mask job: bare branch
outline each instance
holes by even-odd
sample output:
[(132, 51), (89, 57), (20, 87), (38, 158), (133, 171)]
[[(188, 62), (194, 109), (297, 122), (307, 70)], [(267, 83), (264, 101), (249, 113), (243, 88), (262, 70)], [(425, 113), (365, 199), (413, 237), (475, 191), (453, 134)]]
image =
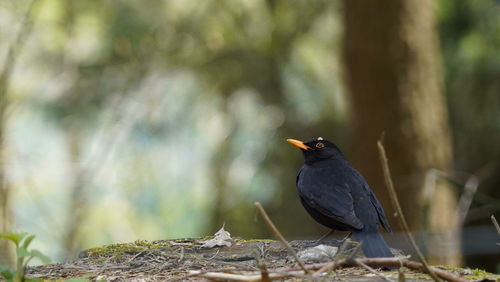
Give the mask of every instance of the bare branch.
[(260, 203), (261, 202), (255, 202), (254, 204), (257, 208), (266, 223), (273, 232), (278, 239), (283, 243), (289, 252), (294, 258), (301, 268), (308, 275), (308, 271), (300, 260), (297, 254), (296, 253), (280, 232), (275, 226)]
[[(371, 267), (399, 267), (404, 266), (410, 269), (418, 271), (426, 272), (424, 265), (420, 263), (399, 258), (357, 258), (358, 261)], [(342, 267), (352, 266), (352, 262), (345, 259), (342, 259), (335, 262), (324, 263), (312, 264), (305, 266), (309, 269), (319, 269), (316, 273), (323, 269), (330, 268), (332, 264), (336, 266), (331, 269)], [(445, 280), (455, 282), (464, 282), (469, 281), (451, 273), (441, 269), (433, 268), (432, 271), (439, 277)]]
[(482, 180), (492, 173), (491, 165), (487, 165), (482, 167), (472, 174), (463, 172), (457, 172), (449, 173), (432, 168), (428, 170), (425, 177), (423, 197), (426, 203), (430, 201), (433, 196), (437, 181), (441, 179), (449, 182), (454, 185), (463, 186), (463, 191), (458, 202), (455, 214), (457, 228), (462, 228), (473, 200), (478, 192), (478, 188)]
[(374, 269), (364, 263), (359, 259), (354, 259), (354, 262), (358, 265), (364, 268), (370, 272), (370, 273), (374, 274), (382, 279), (386, 281), (393, 282), (393, 280), (388, 278), (380, 273), (378, 272)]
[(401, 227), (405, 232), (410, 243), (413, 249), (416, 253), (419, 259), (422, 263), (426, 272), (436, 281), (440, 281), (440, 280), (429, 266), (425, 258), (418, 247), (415, 240), (410, 232), (408, 225), (404, 216), (398, 200), (397, 195), (395, 191), (390, 171), (386, 154), (385, 149), (380, 139), (377, 144), (379, 151), (381, 164), (383, 169), (386, 184), (393, 206), (397, 213), (397, 217)]
[[(327, 268), (333, 269), (343, 267), (347, 267), (360, 265), (372, 273), (374, 273), (380, 276), (373, 267), (398, 267), (403, 266), (412, 270), (425, 272), (424, 266), (420, 263), (398, 258), (359, 258), (354, 260), (342, 259), (334, 262), (311, 264), (305, 266), (309, 270), (320, 269), (315, 273), (322, 273), (327, 272)], [(261, 281), (262, 277), (262, 273), (254, 273), (245, 275), (241, 274), (237, 274), (218, 272), (194, 271), (190, 271), (188, 276), (183, 276), (183, 278), (197, 276), (212, 279), (219, 279), (235, 281)], [(289, 277), (303, 277), (302, 271), (295, 267), (291, 268), (268, 270), (268, 276), (270, 280), (282, 279)], [(468, 280), (464, 279), (442, 269), (433, 269), (433, 272), (439, 277), (445, 280), (453, 282), (467, 282)], [(384, 280), (388, 280), (386, 276)]]
[[(243, 281), (247, 282), (258, 281), (262, 281), (262, 274), (254, 274), (248, 275), (218, 272), (192, 271), (189, 272), (190, 277), (197, 276), (206, 278), (211, 279), (217, 279), (233, 281)], [(303, 271), (289, 271), (291, 272), (276, 273), (272, 273), (268, 274), (269, 280), (282, 279), (288, 277), (300, 275)]]
[[(495, 227), (499, 235), (500, 235), (500, 227), (494, 215), (491, 215), (491, 220), (493, 223), (493, 224)], [(500, 243), (496, 243), (496, 244), (500, 246)]]
[(347, 260), (345, 259), (339, 259), (341, 260), (336, 260), (323, 265), (323, 266), (318, 269), (313, 275), (314, 276), (318, 276), (322, 274), (322, 273), (329, 272), (345, 264), (346, 264)]
[(493, 223), (499, 235), (500, 235), (500, 227), (494, 215), (491, 215), (491, 220)]
[(267, 267), (263, 262), (259, 262), (258, 266), (261, 272), (261, 277), (260, 281), (264, 282), (268, 282), (272, 280), (270, 279)]
[[(399, 267), (401, 264), (406, 267), (414, 270), (426, 272), (430, 274), (425, 268), (425, 265), (421, 264), (417, 262), (406, 260), (401, 260), (398, 258), (363, 258), (359, 260), (367, 265), (374, 267), (393, 266)], [(457, 282), (465, 282), (469, 280), (464, 279), (442, 269), (432, 268), (432, 272), (437, 276), (448, 281)]]

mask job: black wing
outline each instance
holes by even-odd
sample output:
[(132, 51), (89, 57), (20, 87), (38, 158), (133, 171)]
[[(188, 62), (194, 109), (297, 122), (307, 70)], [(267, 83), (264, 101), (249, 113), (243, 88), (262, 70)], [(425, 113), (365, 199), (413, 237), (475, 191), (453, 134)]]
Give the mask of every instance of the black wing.
[[(385, 213), (380, 203), (373, 192), (369, 187), (365, 187), (365, 189), (369, 194), (370, 200), (377, 212), (380, 224), (382, 225), (387, 232), (392, 232), (392, 230), (389, 224), (385, 215)], [(365, 184), (366, 186), (369, 184)]]
[(310, 169), (303, 167), (297, 176), (297, 186), (301, 200), (311, 208), (330, 219), (350, 228), (359, 230), (363, 228), (363, 224), (359, 218), (355, 215), (353, 198), (351, 194), (351, 189), (348, 184), (342, 181), (343, 177), (339, 175), (336, 180), (336, 175), (332, 175), (333, 171), (327, 168), (315, 169)]

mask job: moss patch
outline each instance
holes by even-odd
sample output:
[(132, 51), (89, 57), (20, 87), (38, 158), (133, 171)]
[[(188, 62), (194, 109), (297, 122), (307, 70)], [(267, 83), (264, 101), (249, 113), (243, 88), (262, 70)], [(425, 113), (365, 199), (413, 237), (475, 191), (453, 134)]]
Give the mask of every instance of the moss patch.
[(463, 277), (469, 280), (479, 280), (488, 279), (498, 281), (500, 281), (500, 275), (493, 274), (481, 269), (474, 269), (466, 268), (454, 267), (442, 265), (437, 265), (433, 267), (442, 269)]
[(500, 275), (496, 275), (492, 273), (490, 273), (481, 269), (471, 269), (472, 273), (471, 275), (467, 275), (466, 278), (474, 280), (492, 279), (493, 280), (500, 281)]
[(80, 254), (80, 257), (94, 258), (105, 257), (114, 257), (121, 256), (125, 254), (133, 254), (141, 252), (147, 250), (168, 250), (172, 248), (172, 247), (168, 242), (164, 241), (156, 241), (138, 240), (132, 243), (113, 244), (100, 247), (93, 248), (86, 250)]
[(123, 244), (113, 244), (100, 247), (93, 248), (86, 250), (82, 256), (91, 258), (106, 257), (119, 256), (125, 254), (136, 253), (144, 250), (146, 247), (136, 245), (135, 243), (125, 243)]

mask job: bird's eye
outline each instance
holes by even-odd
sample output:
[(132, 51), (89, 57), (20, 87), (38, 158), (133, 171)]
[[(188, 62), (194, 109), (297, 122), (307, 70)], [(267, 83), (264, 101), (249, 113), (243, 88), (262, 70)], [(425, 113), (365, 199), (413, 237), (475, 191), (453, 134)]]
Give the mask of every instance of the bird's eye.
[(317, 143), (316, 143), (315, 147), (320, 149), (326, 146), (323, 144), (325, 143), (319, 142)]

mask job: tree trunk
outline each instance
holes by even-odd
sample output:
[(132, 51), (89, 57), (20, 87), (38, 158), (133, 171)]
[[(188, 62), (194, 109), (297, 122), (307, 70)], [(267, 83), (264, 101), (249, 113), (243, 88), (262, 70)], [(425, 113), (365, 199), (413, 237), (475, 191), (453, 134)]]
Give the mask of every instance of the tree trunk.
[[(10, 231), (12, 231), (11, 224), (11, 211), (10, 196), (11, 192), (9, 188), (6, 184), (3, 168), (2, 166), (0, 169), (0, 233)], [(13, 266), (13, 249), (10, 241), (5, 240), (0, 240), (0, 266)], [(3, 135), (0, 137), (2, 141), (0, 141), (0, 147), (3, 147), (3, 139)], [(1, 131), (3, 131), (4, 124), (0, 122)], [(0, 157), (2, 161), (4, 160), (3, 153), (1, 151), (2, 156)]]
[(400, 0), (378, 1), (345, 0), (345, 46), (346, 74), (352, 96), (353, 118), (354, 123), (352, 148), (354, 165), (362, 172), (382, 202), (390, 218), (394, 228), (399, 229), (391, 214), (390, 201), (387, 195), (376, 148), (376, 140), (385, 132), (384, 142), (388, 155), (399, 198), (410, 227), (414, 230), (426, 228), (431, 236), (427, 237), (428, 255), (431, 262), (452, 265), (460, 264), (461, 258), (458, 234), (452, 232), (456, 229), (454, 215), (456, 204), (456, 196), (448, 185), (437, 184), (426, 201), (423, 193), (425, 174), (431, 168), (447, 171), (451, 170), (452, 162), (450, 135), (447, 120), (447, 111), (442, 90), (442, 77), (435, 22), (433, 0)]
[[(0, 68), (0, 232), (12, 231), (12, 224), (11, 203), (10, 199), (12, 191), (8, 185), (6, 178), (4, 165), (6, 160), (5, 139), (5, 132), (7, 120), (7, 115), (6, 111), (9, 103), (7, 95), (9, 87), (11, 73), (15, 65), (16, 59), (22, 48), (26, 38), (30, 33), (32, 24), (31, 19), (31, 14), (35, 1), (32, 0), (28, 5), (23, 17), (18, 31), (9, 47), (3, 64)], [(0, 240), (0, 265), (13, 265), (14, 261), (12, 256), (13, 249), (10, 243), (5, 240)]]
[(83, 224), (88, 205), (87, 194), (85, 190), (85, 185), (88, 179), (88, 173), (87, 168), (80, 165), (82, 145), (81, 144), (81, 136), (79, 127), (74, 123), (68, 121), (66, 125), (67, 138), (72, 167), (71, 174), (73, 177), (73, 183), (69, 188), (68, 209), (66, 215), (66, 222), (65, 231), (62, 237), (63, 257), (67, 259), (75, 259), (77, 252), (81, 247), (81, 228)]
[[(4, 165), (6, 157), (5, 150), (5, 137), (6, 117), (7, 99), (6, 95), (9, 78), (10, 70), (13, 63), (10, 65), (6, 64), (3, 71), (0, 75), (0, 233), (12, 231), (11, 197), (11, 190), (7, 183), (5, 175), (5, 167)], [(12, 266), (14, 262), (12, 254), (13, 254), (13, 249), (10, 241), (4, 240), (0, 240), (0, 266)]]

